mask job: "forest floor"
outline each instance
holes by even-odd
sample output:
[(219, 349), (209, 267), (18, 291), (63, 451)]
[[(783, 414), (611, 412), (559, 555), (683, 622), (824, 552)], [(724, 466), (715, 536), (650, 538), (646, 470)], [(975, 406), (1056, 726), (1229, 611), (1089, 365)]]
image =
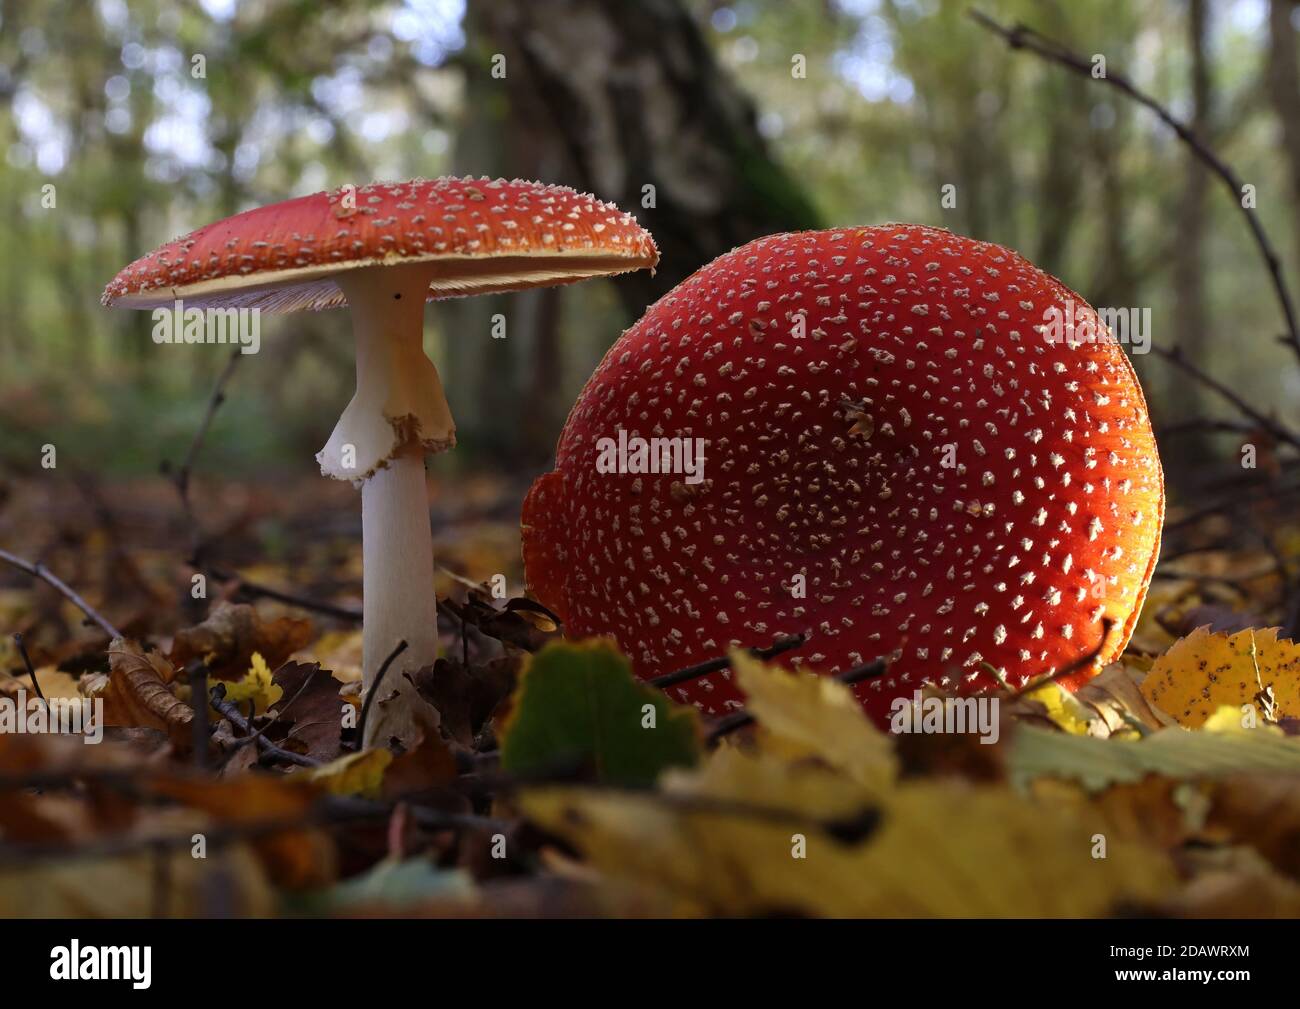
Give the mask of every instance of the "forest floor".
[[(188, 510), (166, 477), (101, 486), (63, 478), (9, 480), (0, 491), (0, 547), (55, 574), (122, 637), (116, 641), (58, 589), (11, 566), (0, 564), (0, 729), (5, 702), (102, 701), (103, 741), (92, 747), (67, 734), (0, 732), (0, 914), (52, 916), (278, 915), (672, 915), (1087, 916), (1126, 913), (1263, 916), (1300, 914), (1300, 648), (1277, 634), (1279, 574), (1300, 555), (1300, 531), (1284, 529), (1274, 550), (1199, 550), (1162, 565), (1127, 655), (1073, 696), (1051, 682), (1001, 695), (983, 732), (884, 733), (865, 720), (846, 685), (798, 676), (739, 653), (730, 666), (749, 702), (739, 715), (709, 721), (635, 678), (611, 643), (564, 644), (549, 616), (523, 598), (517, 515), (525, 488), (482, 474), (431, 488), (443, 660), (413, 677), (442, 722), (406, 753), (359, 749), (361, 557), (358, 495), (345, 485), (196, 481)], [(1213, 543), (1223, 524), (1212, 518), (1200, 538)], [(33, 700), (29, 659), (45, 701)], [(195, 552), (207, 579), (196, 584)]]

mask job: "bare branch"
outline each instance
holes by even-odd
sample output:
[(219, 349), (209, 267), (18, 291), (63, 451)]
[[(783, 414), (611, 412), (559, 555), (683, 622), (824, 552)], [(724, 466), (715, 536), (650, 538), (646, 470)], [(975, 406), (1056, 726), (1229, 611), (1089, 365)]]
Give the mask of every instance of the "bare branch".
[(125, 636), (74, 590), (40, 563), (33, 563), (0, 548), (0, 560), (32, 576), (42, 580), (53, 587), (76, 606), (92, 621), (112, 638), (120, 638)]
[(1151, 111), (1175, 133), (1223, 182), (1232, 193), (1233, 201), (1243, 213), (1268, 270), (1287, 326), (1287, 334), (1280, 338), (1300, 361), (1300, 330), (1293, 302), (1282, 272), (1280, 259), (1254, 211), (1241, 203), (1243, 183), (1238, 175), (1185, 124), (1154, 99), (1123, 76), (1108, 69), (1104, 77), (1093, 77), (1094, 63), (1022, 23), (1008, 28), (976, 9), (970, 9), (967, 14), (978, 24), (1003, 38), (1012, 49), (1024, 49), (1067, 68), (1091, 80), (1096, 80), (1115, 88)]

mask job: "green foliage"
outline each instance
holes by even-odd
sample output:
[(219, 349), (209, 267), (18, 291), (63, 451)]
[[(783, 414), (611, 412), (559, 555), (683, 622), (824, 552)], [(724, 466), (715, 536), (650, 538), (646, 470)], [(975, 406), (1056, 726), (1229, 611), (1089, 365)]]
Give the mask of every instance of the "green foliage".
[(608, 641), (596, 640), (579, 643), (552, 643), (532, 657), (522, 673), (510, 716), (502, 730), (501, 763), (504, 770), (523, 775), (552, 773), (587, 765), (601, 782), (632, 785), (651, 785), (665, 768), (694, 766), (700, 753), (698, 719), (695, 710), (671, 704), (661, 692), (634, 679), (627, 659)]

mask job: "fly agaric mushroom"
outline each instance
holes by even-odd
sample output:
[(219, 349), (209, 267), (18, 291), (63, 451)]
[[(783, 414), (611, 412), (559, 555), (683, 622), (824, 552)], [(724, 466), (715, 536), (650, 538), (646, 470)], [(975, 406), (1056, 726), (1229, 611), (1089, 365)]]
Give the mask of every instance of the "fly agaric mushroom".
[[(1014, 686), (1085, 660), (1065, 681), (1076, 687), (1127, 644), (1155, 564), (1163, 516), (1163, 479), (1143, 396), (1127, 358), (1081, 298), (1010, 250), (920, 225), (883, 226), (769, 236), (721, 256), (660, 299), (610, 349), (582, 392), (558, 441), (556, 468), (533, 484), (524, 509), (524, 559), (529, 586), (575, 637), (611, 633), (646, 678), (715, 657), (730, 645), (762, 645), (786, 633), (809, 632), (808, 644), (781, 660), (830, 673), (885, 656), (889, 672), (856, 688), (871, 715), (883, 724), (894, 700), (928, 684), (964, 694), (998, 686), (989, 666)], [(725, 673), (670, 689), (714, 715), (738, 703), (740, 696)], [(704, 439), (703, 478), (659, 472), (675, 444), (653, 438)], [(1069, 307), (1075, 329), (1054, 329)], [(616, 442), (623, 472), (610, 472)]]
[(402, 673), (433, 663), (437, 649), (432, 543), (423, 457), (455, 446), (455, 429), (436, 368), (422, 350), (423, 307), (426, 300), (561, 284), (655, 266), (658, 256), (652, 237), (620, 209), (564, 187), (526, 181), (441, 179), (342, 188), (254, 209), (200, 229), (155, 250), (121, 271), (104, 291), (104, 305), (142, 309), (184, 306), (259, 309), (274, 313), (349, 307), (356, 343), (357, 391), (318, 459), (324, 474), (362, 487), (364, 568), (363, 661), (365, 684), (369, 690), (383, 661), (403, 639), (409, 646), (385, 681), (399, 696), (377, 706), (366, 728), (369, 738), (412, 740), (414, 689)]

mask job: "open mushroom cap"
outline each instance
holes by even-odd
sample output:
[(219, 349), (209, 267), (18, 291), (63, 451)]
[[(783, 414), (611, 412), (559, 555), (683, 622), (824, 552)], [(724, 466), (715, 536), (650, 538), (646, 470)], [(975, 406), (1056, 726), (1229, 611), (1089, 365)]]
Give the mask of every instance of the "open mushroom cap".
[[(1083, 299), (1009, 249), (925, 226), (890, 225), (769, 236), (719, 257), (663, 297), (612, 346), (582, 392), (560, 437), (555, 470), (533, 485), (523, 513), (527, 583), (575, 637), (612, 633), (646, 678), (715, 657), (732, 644), (764, 645), (785, 634), (809, 632), (809, 642), (780, 661), (828, 673), (888, 656), (889, 673), (856, 687), (870, 711), (885, 719), (893, 701), (929, 684), (960, 694), (998, 686), (986, 663), (1016, 686), (1097, 654), (1070, 682), (1083, 679), (1122, 650), (1133, 629), (1157, 557), (1164, 507), (1163, 478), (1142, 391), (1122, 348), (1101, 329), (1096, 340), (1048, 340), (1049, 309), (1096, 319)], [(679, 473), (617, 472), (598, 465), (602, 442), (622, 432), (630, 438), (704, 438), (703, 478), (692, 484)], [(725, 671), (669, 691), (716, 715), (741, 699)]]
[(332, 278), (344, 271), (402, 263), (429, 263), (429, 299), (508, 291), (567, 283), (655, 266), (659, 256), (652, 238), (630, 215), (612, 205), (565, 187), (520, 180), (440, 178), (339, 188), (246, 211), (169, 242), (123, 269), (106, 287), (101, 302), (109, 306), (148, 310), (182, 300), (196, 306), (255, 308), (274, 313), (342, 307), (348, 302)]

